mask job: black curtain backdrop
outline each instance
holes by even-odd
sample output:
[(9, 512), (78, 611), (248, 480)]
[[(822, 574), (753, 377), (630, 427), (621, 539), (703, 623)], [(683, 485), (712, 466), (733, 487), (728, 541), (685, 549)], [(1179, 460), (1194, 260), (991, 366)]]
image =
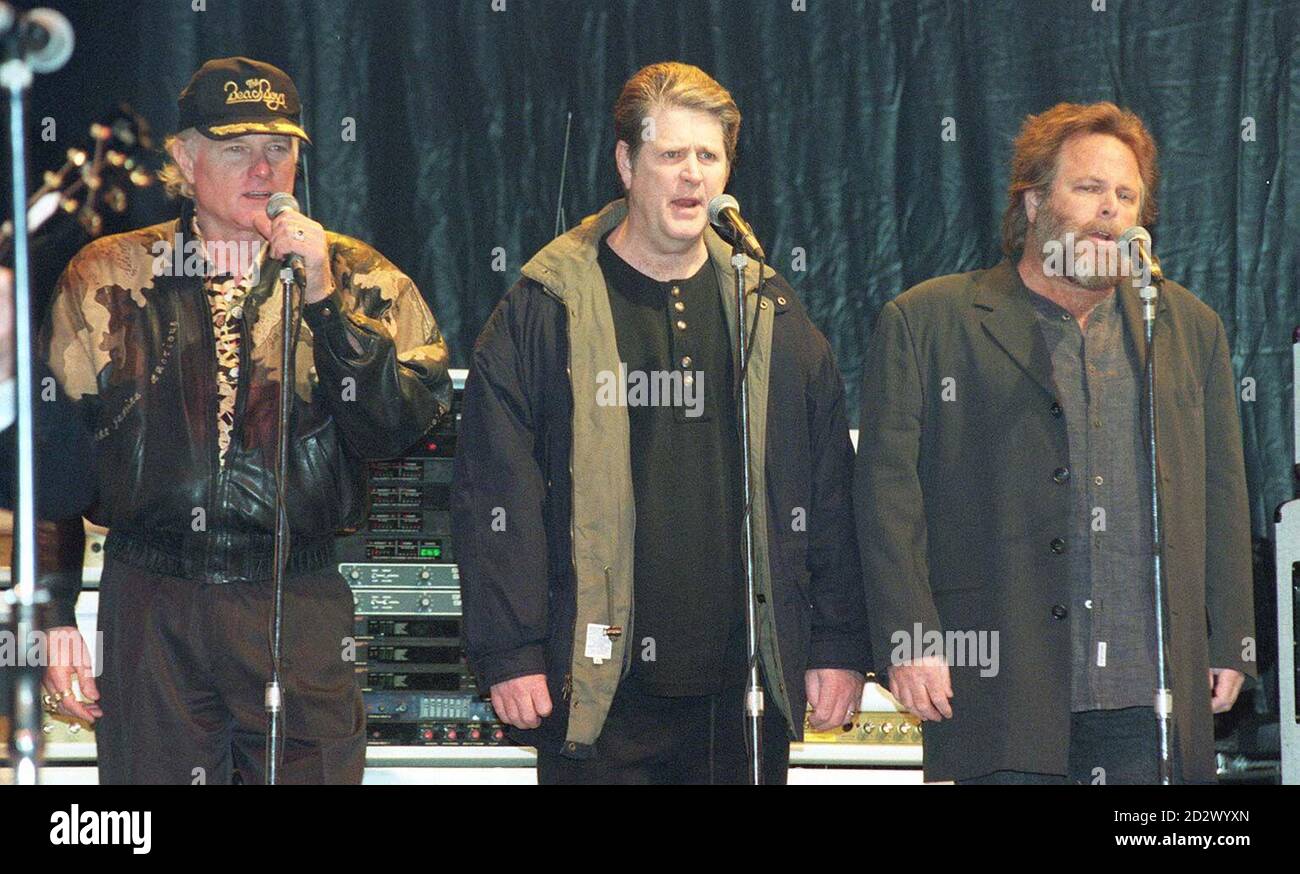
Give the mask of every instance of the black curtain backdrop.
[[(79, 43), (72, 63), (35, 86), (32, 120), (56, 119), (56, 142), (34, 142), (34, 168), (51, 167), (92, 118), (118, 100), (130, 101), (162, 134), (175, 130), (175, 97), (194, 69), (208, 58), (242, 53), (276, 63), (294, 75), (307, 108), (314, 215), (328, 227), (372, 242), (415, 279), (445, 330), (457, 365), (464, 366), (476, 334), (527, 258), (554, 235), (562, 164), (568, 175), (559, 211), (569, 227), (618, 194), (609, 108), (626, 78), (643, 64), (673, 58), (702, 66), (732, 91), (744, 115), (731, 191), (835, 348), (855, 417), (861, 362), (874, 317), (883, 303), (923, 278), (995, 264), (1011, 142), (1024, 116), (1063, 101), (1112, 100), (1141, 114), (1162, 146), (1161, 218), (1153, 230), (1167, 272), (1217, 309), (1227, 327), (1238, 377), (1254, 383), (1241, 404), (1255, 534), (1266, 535), (1276, 504), (1292, 497), (1291, 329), (1300, 323), (1298, 302), (1300, 48), (1298, 0), (1176, 1), (1162, 0), (1020, 0), (877, 2), (862, 0), (459, 0), (298, 0), (181, 0), (48, 2), (72, 18)], [(120, 225), (143, 225), (175, 213), (175, 207), (154, 193), (137, 198)], [(562, 161), (568, 115), (572, 114), (570, 152)]]

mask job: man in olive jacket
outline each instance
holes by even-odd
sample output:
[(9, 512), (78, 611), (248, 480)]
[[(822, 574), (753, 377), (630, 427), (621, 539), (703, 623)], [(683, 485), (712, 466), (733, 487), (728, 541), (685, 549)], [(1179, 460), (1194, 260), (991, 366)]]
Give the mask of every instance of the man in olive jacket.
[[(464, 630), (470, 665), (515, 738), (538, 747), (539, 782), (744, 782), (746, 753), (742, 729), (745, 668), (739, 446), (734, 422), (731, 343), (737, 318), (729, 247), (709, 226), (704, 205), (725, 186), (740, 116), (726, 90), (697, 68), (669, 62), (645, 68), (629, 81), (616, 107), (618, 169), (628, 194), (541, 249), (496, 309), (474, 347), (459, 432), (452, 515), (463, 592)], [(752, 261), (748, 269), (750, 433), (758, 655), (766, 692), (763, 732), (765, 782), (784, 782), (789, 740), (801, 737), (807, 701), (812, 725), (820, 729), (841, 723), (856, 707), (869, 657), (864, 599), (850, 510), (852, 458), (841, 381), (828, 344), (782, 277)], [(703, 385), (703, 408), (688, 409), (635, 401), (630, 373), (646, 366), (676, 385)], [(630, 367), (626, 404), (603, 395), (602, 384)]]
[[(1150, 578), (1149, 462), (1140, 412), (1146, 351), (1138, 290), (1130, 277), (1103, 269), (1124, 229), (1154, 219), (1155, 145), (1138, 118), (1110, 104), (1060, 105), (1027, 121), (1017, 142), (1003, 240), (1009, 259), (990, 269), (926, 281), (885, 305), (878, 319), (866, 364), (854, 501), (878, 666), (902, 704), (926, 719), (925, 778), (979, 782), (1155, 782), (1154, 609)], [(1161, 289), (1156, 317), (1158, 465), (1162, 505), (1176, 780), (1214, 780), (1212, 713), (1231, 708), (1246, 672), (1254, 674), (1249, 520), (1234, 379), (1225, 329), (1217, 315), (1180, 285), (1168, 280)], [(1061, 255), (1097, 256), (1063, 270)]]

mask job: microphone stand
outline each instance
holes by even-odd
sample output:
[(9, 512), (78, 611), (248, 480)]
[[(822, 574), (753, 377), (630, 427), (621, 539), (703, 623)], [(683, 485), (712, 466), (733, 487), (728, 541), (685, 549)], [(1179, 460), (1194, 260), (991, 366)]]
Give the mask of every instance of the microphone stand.
[(1173, 728), (1173, 697), (1168, 675), (1168, 643), (1166, 625), (1167, 594), (1165, 588), (1162, 554), (1162, 515), (1159, 494), (1159, 475), (1157, 445), (1157, 424), (1155, 398), (1156, 357), (1154, 343), (1154, 328), (1159, 290), (1162, 279), (1153, 276), (1141, 292), (1146, 349), (1144, 407), (1148, 425), (1147, 448), (1151, 474), (1150, 511), (1152, 525), (1153, 589), (1155, 613), (1157, 686), (1154, 698), (1154, 708), (1158, 726), (1158, 772), (1160, 785), (1171, 785), (1173, 777), (1173, 765), (1171, 753), (1171, 740)]
[(274, 539), (273, 578), (274, 585), (271, 636), (271, 678), (265, 688), (265, 708), (268, 714), (268, 729), (265, 756), (265, 785), (277, 785), (284, 742), (283, 691), (281, 677), (284, 575), (286, 571), (290, 546), (290, 533), (287, 516), (285, 484), (287, 477), (293, 380), (295, 375), (294, 358), (296, 335), (293, 315), (301, 310), (294, 306), (295, 291), (298, 287), (293, 267), (286, 263), (278, 275), (282, 293), (281, 378), (278, 393), (278, 423), (275, 468), (276, 492), (276, 515)]
[[(32, 360), (29, 230), (25, 118), (25, 96), (33, 81), (33, 70), (22, 59), (12, 58), (0, 65), (0, 85), (8, 92), (11, 157), (11, 199), (13, 211), (15, 348), (17, 476), (13, 590), (8, 595), (16, 604), (15, 642), (18, 653), (24, 652), (34, 638), (38, 623), (37, 605), (47, 602), (49, 595), (36, 574), (35, 503)], [(39, 689), (41, 671), (38, 666), (25, 665), (14, 671), (13, 728), (9, 741), (16, 785), (36, 785), (40, 766), (42, 729)]]
[(744, 505), (742, 541), (746, 597), (746, 637), (748, 676), (745, 698), (745, 720), (749, 757), (749, 783), (760, 786), (763, 782), (763, 758), (761, 721), (764, 710), (764, 697), (759, 673), (756, 605), (756, 588), (754, 575), (753, 530), (753, 491), (750, 473), (750, 441), (749, 396), (747, 381), (748, 348), (745, 276), (744, 271), (749, 261), (738, 240), (733, 245), (732, 264), (735, 276), (737, 321), (736, 326), (737, 361), (740, 371), (738, 406), (739, 434)]

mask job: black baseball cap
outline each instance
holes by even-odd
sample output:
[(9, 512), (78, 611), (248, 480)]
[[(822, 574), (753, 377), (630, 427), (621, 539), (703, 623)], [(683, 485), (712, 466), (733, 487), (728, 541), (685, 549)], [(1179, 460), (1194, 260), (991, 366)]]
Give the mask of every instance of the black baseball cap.
[(277, 134), (297, 137), (310, 144), (310, 139), (301, 124), (301, 104), (294, 82), (284, 71), (273, 65), (243, 57), (212, 59), (201, 66), (179, 96), (179, 130), (195, 128), (211, 139), (225, 139), (251, 134)]

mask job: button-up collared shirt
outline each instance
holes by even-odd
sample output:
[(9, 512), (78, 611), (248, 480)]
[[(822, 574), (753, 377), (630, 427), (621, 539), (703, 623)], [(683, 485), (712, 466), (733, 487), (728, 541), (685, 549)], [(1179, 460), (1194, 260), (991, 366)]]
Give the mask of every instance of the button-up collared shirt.
[(263, 244), (256, 260), (242, 278), (216, 273), (223, 265), (214, 265), (208, 253), (196, 218), (192, 223), (191, 228), (194, 238), (203, 247), (206, 271), (204, 286), (210, 307), (216, 356), (217, 426), (220, 465), (224, 466), (231, 441), (235, 418), (237, 392), (240, 370), (243, 304), (244, 298), (255, 285), (266, 262), (267, 247)]
[(1082, 331), (1075, 317), (1044, 296), (1030, 293), (1052, 363), (1053, 375), (1069, 436), (1069, 459), (1064, 471), (1055, 460), (1043, 475), (1053, 477), (1060, 488), (1071, 488), (1072, 519), (1068, 537), (1071, 573), (1072, 711), (1152, 706), (1155, 685), (1154, 604), (1151, 582), (1149, 494), (1150, 474), (1143, 429), (1141, 374), (1134, 341), (1128, 336), (1115, 293), (1106, 297), (1090, 314)]

